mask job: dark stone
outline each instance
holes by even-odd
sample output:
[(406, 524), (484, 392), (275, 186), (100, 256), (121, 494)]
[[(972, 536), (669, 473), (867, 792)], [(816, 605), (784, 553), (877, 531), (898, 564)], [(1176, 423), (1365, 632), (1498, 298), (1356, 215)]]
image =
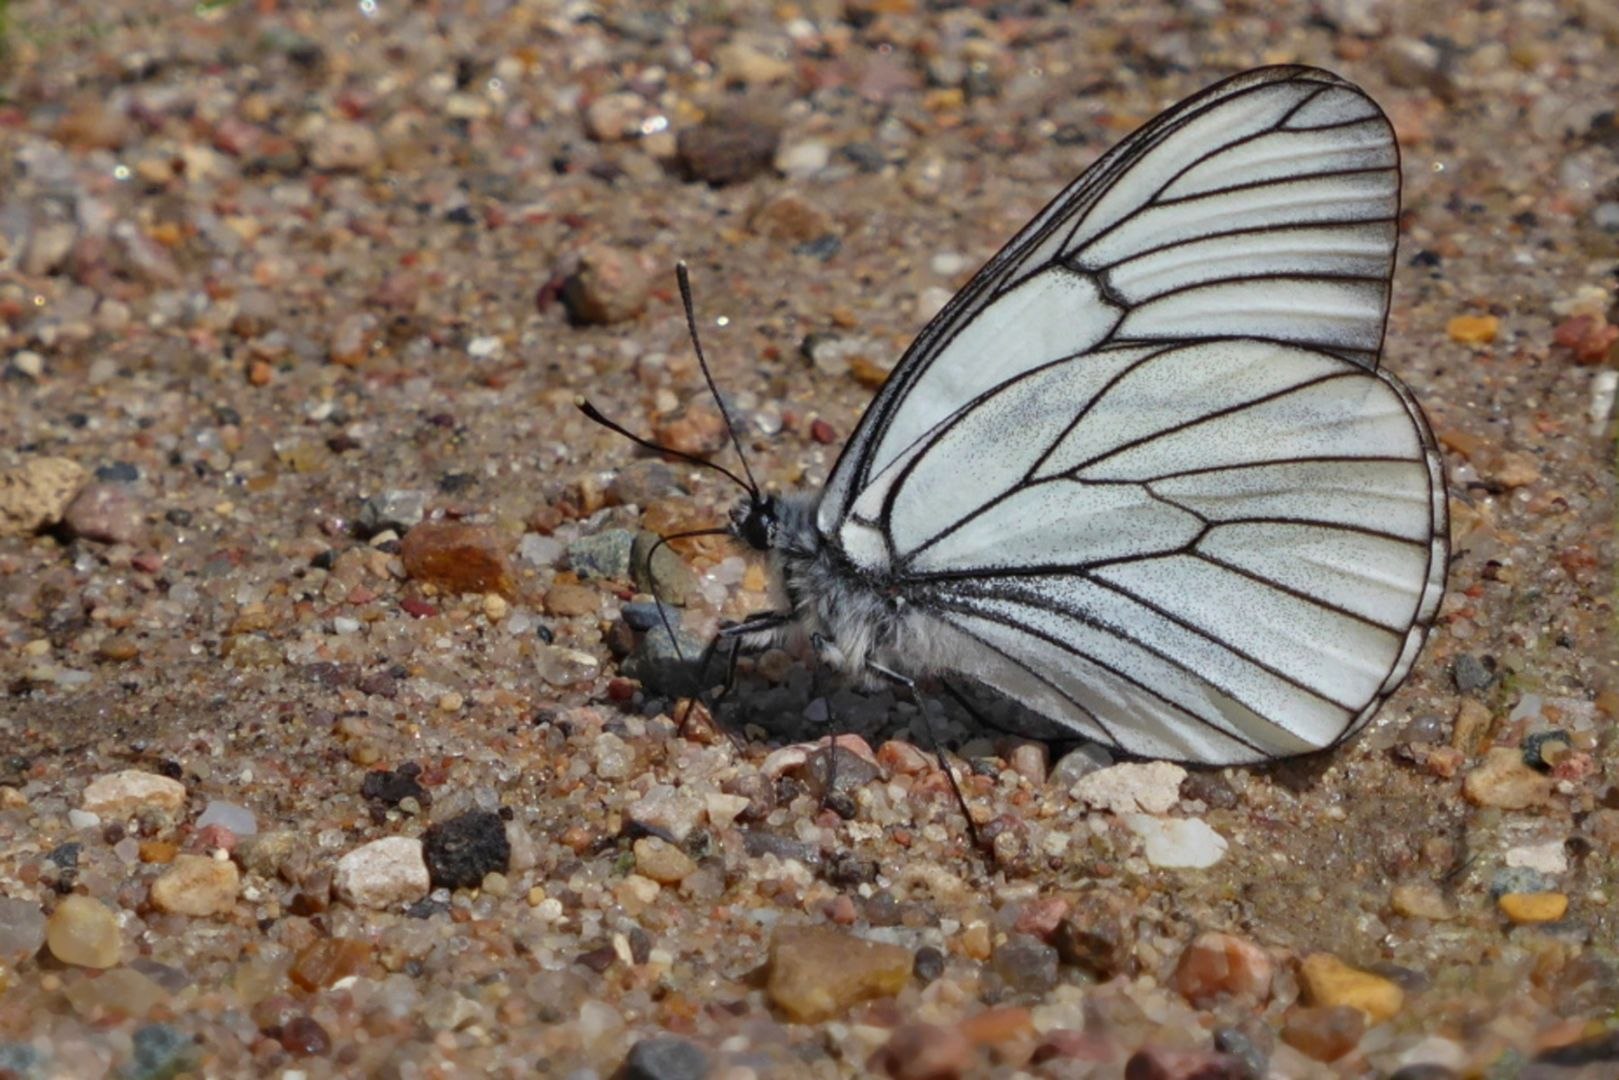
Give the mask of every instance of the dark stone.
[(389, 806), (395, 806), (406, 797), (413, 798), (424, 807), (432, 803), (430, 794), (417, 779), (421, 771), (421, 766), (414, 762), (406, 762), (394, 770), (375, 770), (368, 772), (362, 782), (361, 793), (363, 797), (381, 802)]
[(1448, 1067), (1435, 1063), (1422, 1063), (1404, 1067), (1391, 1074), (1388, 1080), (1457, 1080), (1457, 1074)]
[(569, 566), (581, 579), (600, 578), (626, 580), (630, 577), (631, 554), (636, 534), (624, 529), (613, 529), (574, 541), (567, 548)]
[(457, 888), (478, 886), (489, 872), (507, 872), (511, 852), (504, 823), (496, 812), (475, 810), (430, 827), (423, 836), (424, 854), (432, 884), (436, 887)]
[(113, 483), (134, 483), (140, 479), (140, 470), (132, 463), (120, 461), (97, 467), (94, 476), (99, 481)]
[(1581, 1067), (1597, 1064), (1619, 1063), (1619, 1030), (1612, 1030), (1596, 1036), (1541, 1052), (1533, 1060), (1534, 1064), (1551, 1065), (1562, 1067)]
[(832, 233), (826, 233), (816, 238), (796, 245), (793, 250), (795, 254), (810, 256), (824, 262), (831, 258), (841, 250), (841, 238)]
[(768, 854), (784, 859), (795, 859), (811, 867), (817, 866), (823, 861), (820, 849), (798, 839), (760, 831), (745, 831), (743, 835), (745, 852), (751, 857), (761, 857)]
[(1118, 912), (1103, 898), (1092, 893), (1080, 897), (1070, 913), (1059, 925), (1052, 940), (1063, 962), (1079, 967), (1104, 980), (1133, 971), (1133, 950)]
[(307, 1015), (301, 1014), (289, 1019), (282, 1027), (279, 1042), (287, 1052), (296, 1056), (315, 1056), (327, 1054), (331, 1048), (331, 1037), (320, 1023)]
[(673, 1036), (657, 1036), (641, 1039), (631, 1048), (619, 1073), (620, 1080), (702, 1080), (710, 1073), (710, 1064), (707, 1053), (692, 1041)]
[(1461, 654), (1454, 659), (1452, 673), (1454, 682), (1458, 690), (1464, 693), (1470, 693), (1488, 688), (1496, 679), (1493, 658), (1480, 658), (1470, 654)]
[(1568, 733), (1554, 729), (1532, 733), (1526, 736), (1522, 744), (1522, 759), (1526, 765), (1544, 771), (1551, 769), (1551, 764), (1545, 760), (1544, 751), (1549, 743), (1560, 742), (1566, 747), (1572, 747), (1572, 742)]
[(617, 960), (617, 953), (611, 945), (604, 945), (581, 954), (575, 958), (575, 962), (599, 974), (605, 972)]
[(446, 494), (458, 494), (475, 486), (478, 482), (477, 476), (469, 473), (448, 473), (439, 478), (438, 485), (439, 490)]
[(932, 946), (923, 946), (916, 951), (913, 964), (913, 975), (924, 985), (929, 984), (941, 977), (945, 969), (946, 961), (943, 952)]
[(1245, 1066), (1244, 1080), (1260, 1080), (1267, 1075), (1269, 1053), (1256, 1044), (1255, 1040), (1242, 1030), (1232, 1027), (1217, 1028), (1213, 1033), (1213, 1045), (1216, 1050)]
[(874, 883), (878, 875), (879, 867), (875, 860), (864, 859), (851, 852), (843, 851), (833, 856), (827, 872), (827, 878), (830, 883), (843, 887)]
[(1057, 950), (1031, 935), (1015, 933), (994, 950), (990, 965), (1006, 987), (1016, 993), (1035, 995), (1047, 993), (1058, 983), (1059, 954)]
[(823, 800), (835, 794), (850, 795), (879, 777), (881, 772), (876, 765), (843, 746), (835, 744), (830, 750), (823, 748), (812, 753), (807, 763), (809, 790)]
[(405, 914), (411, 918), (424, 920), (439, 914), (448, 912), (450, 906), (446, 901), (430, 897), (426, 897), (409, 904), (405, 909)]
[(680, 613), (669, 605), (650, 601), (637, 601), (624, 604), (621, 610), (621, 618), (631, 629), (641, 633), (663, 626), (663, 617), (667, 617), (669, 625), (678, 627), (680, 623)]
[(677, 136), (677, 155), (687, 178), (703, 181), (715, 187), (745, 181), (769, 168), (779, 143), (780, 131), (777, 126), (744, 109), (711, 115), (701, 124), (683, 129)]
[(399, 488), (364, 498), (354, 522), (361, 536), (368, 538), (389, 530), (403, 533), (421, 522), (425, 515), (427, 496), (425, 492)]
[(1242, 1080), (1247, 1075), (1245, 1064), (1222, 1054), (1210, 1054), (1198, 1051), (1169, 1050), (1147, 1047), (1134, 1054), (1125, 1065), (1124, 1080)]
[(47, 855), (47, 859), (62, 869), (76, 869), (79, 863), (79, 859), (84, 845), (78, 842), (67, 842), (56, 847)]
[(196, 1044), (194, 1038), (188, 1033), (164, 1024), (148, 1024), (137, 1029), (133, 1034), (131, 1058), (119, 1075), (126, 1080), (164, 1080), (187, 1070), (195, 1058)]
[(673, 636), (660, 624), (648, 630), (620, 666), (620, 673), (627, 678), (637, 679), (650, 694), (679, 697), (692, 696), (705, 687), (699, 685), (710, 677), (717, 681), (721, 676), (722, 664), (710, 662), (704, 672), (702, 663), (706, 645), (674, 622), (675, 632)]
[(1227, 779), (1219, 772), (1200, 770), (1189, 772), (1180, 789), (1181, 799), (1200, 801), (1212, 809), (1232, 809), (1238, 804), (1237, 794)]

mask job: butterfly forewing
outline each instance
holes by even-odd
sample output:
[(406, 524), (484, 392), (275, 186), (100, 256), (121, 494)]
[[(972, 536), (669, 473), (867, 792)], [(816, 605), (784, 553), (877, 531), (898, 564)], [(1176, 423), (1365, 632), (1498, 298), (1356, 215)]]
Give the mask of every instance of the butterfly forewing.
[(1111, 150), (1033, 220), (925, 329), (863, 419), (827, 485), (816, 520), (851, 565), (933, 619), (950, 666), (1082, 734), (1136, 753), (1206, 762), (1253, 761), (1329, 746), (1362, 724), (1407, 673), (1442, 595), (1447, 541), (1441, 461), (1411, 394), (1378, 368), (1395, 248), (1400, 174), (1393, 134), (1378, 107), (1354, 86), (1313, 68), (1269, 68), (1235, 77), (1173, 108)]

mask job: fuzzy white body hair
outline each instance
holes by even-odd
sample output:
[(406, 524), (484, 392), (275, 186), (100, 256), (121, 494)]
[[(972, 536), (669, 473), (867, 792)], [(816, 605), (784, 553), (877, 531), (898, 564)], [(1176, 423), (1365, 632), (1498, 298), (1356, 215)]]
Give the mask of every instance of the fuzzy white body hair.
[(914, 678), (963, 667), (959, 635), (923, 610), (912, 605), (898, 589), (848, 564), (833, 546), (825, 543), (815, 522), (820, 492), (795, 492), (773, 498), (777, 529), (766, 553), (778, 610), (790, 612), (790, 619), (778, 627), (747, 634), (745, 642), (760, 649), (793, 641), (816, 643), (821, 660), (863, 686), (890, 685), (872, 666)]

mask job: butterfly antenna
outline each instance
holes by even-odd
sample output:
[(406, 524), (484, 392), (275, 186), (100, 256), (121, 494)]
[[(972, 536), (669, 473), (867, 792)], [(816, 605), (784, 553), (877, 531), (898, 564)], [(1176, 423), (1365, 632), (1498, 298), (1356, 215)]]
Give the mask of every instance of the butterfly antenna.
[(725, 476), (752, 495), (756, 495), (757, 489), (751, 481), (751, 476), (746, 480), (720, 464), (666, 446), (632, 432), (620, 424), (605, 416), (593, 403), (582, 397), (577, 397), (574, 405), (590, 420), (622, 436), (641, 447), (681, 460), (693, 465), (713, 470)]
[(745, 486), (756, 499), (759, 489), (741, 445), (736, 425), (724, 400), (717, 389), (700, 342), (687, 266), (685, 261), (677, 262), (676, 274), (689, 333), (699, 364), (702, 375), (721, 414), (747, 480)]

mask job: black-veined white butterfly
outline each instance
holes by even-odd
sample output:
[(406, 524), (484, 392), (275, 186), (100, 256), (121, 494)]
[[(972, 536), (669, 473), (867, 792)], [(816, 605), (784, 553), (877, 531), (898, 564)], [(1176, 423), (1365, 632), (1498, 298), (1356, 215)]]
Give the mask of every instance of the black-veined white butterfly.
[(748, 476), (729, 531), (770, 558), (786, 606), (727, 629), (730, 640), (760, 647), (802, 631), (829, 665), (865, 681), (958, 675), (999, 692), (1077, 735), (1135, 755), (1216, 764), (1274, 760), (1330, 747), (1359, 729), (1408, 674), (1442, 598), (1449, 550), (1442, 458), (1411, 392), (1379, 366), (1396, 246), (1401, 171), (1394, 133), (1379, 107), (1357, 87), (1325, 71), (1298, 66), (1257, 69), (1223, 81), (1169, 109), (1108, 152), (1043, 210), (922, 330), (858, 425), (822, 490), (766, 496)]

